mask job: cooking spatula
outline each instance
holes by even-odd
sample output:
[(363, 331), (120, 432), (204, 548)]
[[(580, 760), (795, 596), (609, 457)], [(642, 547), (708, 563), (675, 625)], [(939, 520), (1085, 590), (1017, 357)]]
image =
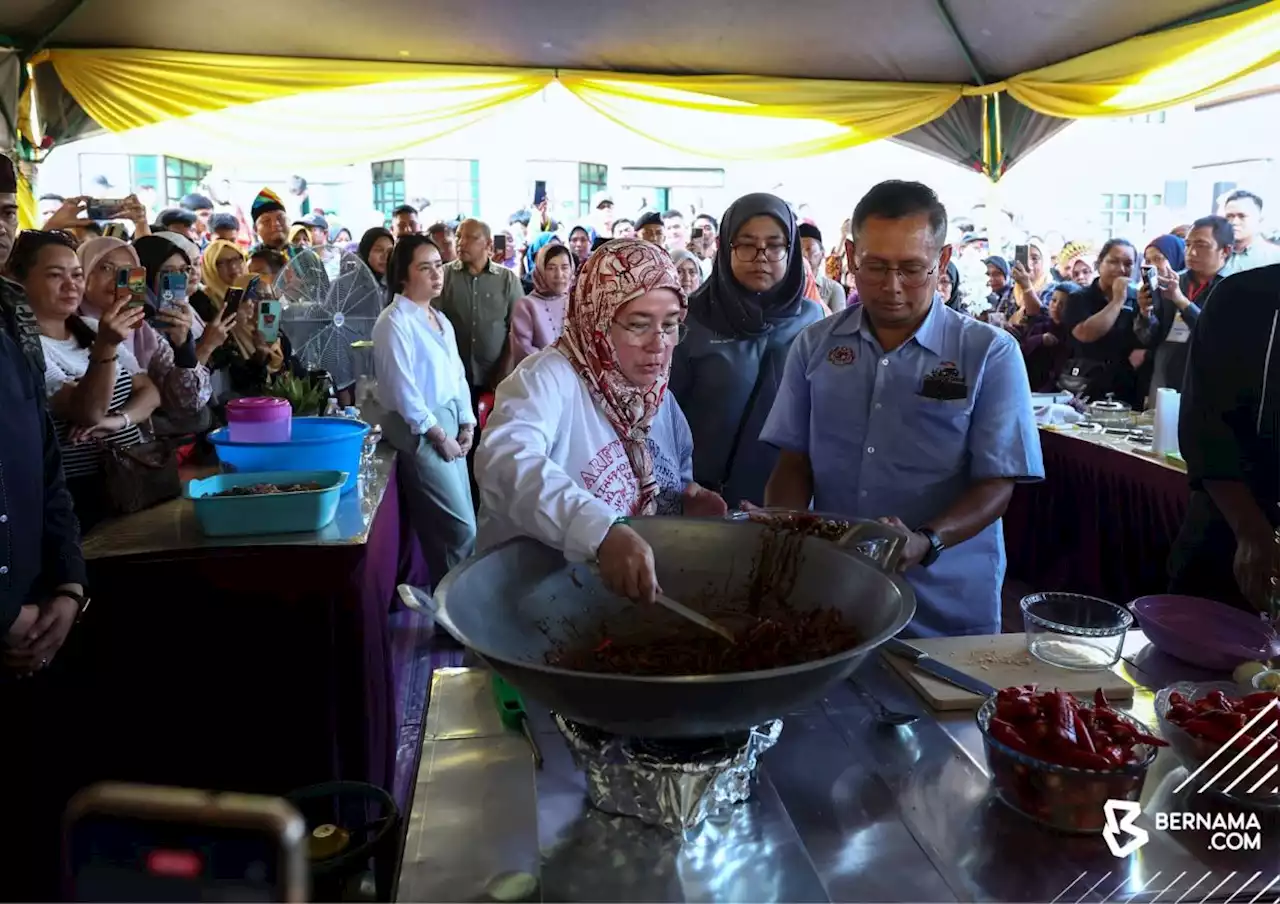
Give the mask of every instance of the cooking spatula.
[[(656, 602), (675, 614), (704, 628), (715, 633), (731, 644), (736, 644), (736, 638), (730, 630), (694, 610), (663, 594), (657, 594), (655, 598)], [(600, 570), (597, 563), (588, 563), (588, 568), (596, 577), (600, 577)]]

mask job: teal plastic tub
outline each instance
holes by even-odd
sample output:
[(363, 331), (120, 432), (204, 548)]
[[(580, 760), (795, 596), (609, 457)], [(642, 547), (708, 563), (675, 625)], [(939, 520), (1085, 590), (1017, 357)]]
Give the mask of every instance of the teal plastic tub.
[(339, 470), (347, 472), (348, 478), (342, 492), (348, 492), (357, 488), (365, 438), (371, 427), (363, 422), (341, 417), (301, 417), (292, 419), (291, 437), (288, 442), (267, 442), (237, 443), (231, 441), (229, 428), (222, 428), (209, 433), (208, 440), (213, 444), (224, 472), (260, 472), (296, 469), (300, 471)]
[[(220, 537), (312, 532), (321, 530), (334, 520), (347, 476), (346, 471), (272, 471), (228, 473), (191, 481), (185, 486), (184, 497), (192, 501), (198, 523), (204, 535)], [(289, 485), (316, 482), (322, 489), (293, 492), (238, 496), (215, 496), (220, 492), (237, 487), (265, 484)]]

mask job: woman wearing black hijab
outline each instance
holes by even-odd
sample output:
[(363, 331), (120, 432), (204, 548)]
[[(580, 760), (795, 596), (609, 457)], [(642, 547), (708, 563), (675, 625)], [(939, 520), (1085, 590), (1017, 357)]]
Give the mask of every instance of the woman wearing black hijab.
[(803, 328), (823, 318), (821, 306), (804, 298), (805, 274), (795, 215), (782, 199), (767, 193), (753, 193), (734, 201), (722, 218), (720, 242), (710, 276), (690, 298), (687, 339), (675, 350), (669, 384), (690, 424), (694, 440), (693, 465), (695, 481), (720, 493), (732, 508), (743, 500), (760, 504), (778, 452), (758, 439), (775, 397), (790, 344)]

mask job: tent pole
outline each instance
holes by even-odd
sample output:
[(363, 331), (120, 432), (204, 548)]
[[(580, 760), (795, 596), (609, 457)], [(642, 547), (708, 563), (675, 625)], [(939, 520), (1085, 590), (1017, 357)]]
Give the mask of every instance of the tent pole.
[[(986, 176), (994, 182), (1001, 178), (1003, 159), (999, 134), (999, 110), (997, 98), (994, 94), (978, 98), (983, 105), (981, 145), (979, 153)], [(934, 0), (935, 6), (957, 45), (976, 83), (980, 86), (988, 83), (988, 78), (978, 65), (971, 49), (961, 33), (955, 20), (946, 4), (946, 0)]]

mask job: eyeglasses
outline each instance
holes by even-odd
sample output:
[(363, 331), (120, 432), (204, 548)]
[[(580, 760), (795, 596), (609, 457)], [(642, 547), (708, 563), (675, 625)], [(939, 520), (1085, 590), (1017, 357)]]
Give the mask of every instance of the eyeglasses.
[(187, 267), (171, 268), (162, 268), (159, 272), (162, 274), (179, 273), (187, 275), (190, 278), (194, 278), (197, 273), (197, 268), (193, 266), (185, 266)]
[(790, 248), (785, 244), (774, 244), (762, 246), (742, 243), (733, 243), (731, 247), (734, 255), (740, 262), (748, 263), (756, 261), (763, 255), (764, 259), (770, 262), (778, 262), (784, 260), (788, 255)]
[(935, 272), (937, 267), (926, 267), (920, 264), (909, 264), (899, 267), (890, 267), (879, 261), (874, 261), (855, 266), (855, 271), (863, 280), (873, 284), (884, 285), (896, 274), (905, 288), (921, 288)]
[(614, 324), (627, 333), (629, 344), (640, 346), (647, 344), (655, 333), (659, 333), (665, 342), (671, 345), (677, 345), (684, 341), (687, 335), (687, 326), (682, 322), (674, 324), (656, 324), (650, 323), (641, 325), (627, 324), (615, 320)]

